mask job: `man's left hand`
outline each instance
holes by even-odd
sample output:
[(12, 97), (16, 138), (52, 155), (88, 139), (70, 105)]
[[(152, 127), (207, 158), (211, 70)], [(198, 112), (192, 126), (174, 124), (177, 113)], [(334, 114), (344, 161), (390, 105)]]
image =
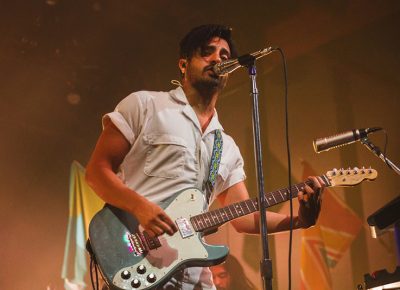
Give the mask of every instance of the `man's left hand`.
[(304, 188), (299, 191), (298, 196), (300, 207), (298, 212), (298, 216), (299, 226), (303, 228), (307, 228), (316, 224), (321, 208), (322, 200), (322, 194), (325, 184), (322, 179), (318, 176), (310, 176), (307, 180), (310, 185), (306, 184)]

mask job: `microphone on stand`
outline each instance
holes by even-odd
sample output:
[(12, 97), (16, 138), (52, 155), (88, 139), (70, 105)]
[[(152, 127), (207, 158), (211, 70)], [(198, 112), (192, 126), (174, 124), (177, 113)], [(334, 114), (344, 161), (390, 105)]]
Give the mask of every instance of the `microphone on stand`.
[(339, 134), (324, 138), (320, 138), (313, 141), (313, 144), (315, 152), (318, 153), (349, 144), (350, 144), (364, 138), (369, 134), (383, 129), (379, 127), (371, 127), (373, 128), (360, 129), (356, 129), (349, 131), (344, 132)]
[(235, 59), (231, 59), (223, 61), (213, 66), (213, 70), (215, 74), (219, 76), (231, 73), (232, 72), (239, 68), (247, 65), (248, 64), (248, 60), (252, 58), (256, 59), (260, 58), (269, 54), (275, 50), (275, 48), (269, 47), (268, 47), (252, 53), (243, 55)]

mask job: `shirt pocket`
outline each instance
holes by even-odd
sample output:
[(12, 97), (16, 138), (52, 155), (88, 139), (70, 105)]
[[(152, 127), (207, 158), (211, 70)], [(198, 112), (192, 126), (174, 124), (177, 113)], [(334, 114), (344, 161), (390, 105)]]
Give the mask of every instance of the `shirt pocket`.
[(185, 140), (180, 137), (167, 134), (158, 134), (156, 135), (148, 135), (144, 137), (144, 142), (148, 145), (148, 149), (146, 153), (146, 160), (144, 168), (144, 173), (149, 176), (173, 179), (183, 175), (184, 166), (185, 162), (186, 144)]
[(220, 164), (219, 168), (218, 173), (217, 179), (212, 193), (211, 196), (209, 204), (210, 204), (214, 201), (218, 194), (222, 192), (225, 188), (225, 184), (229, 176), (229, 171), (228, 167), (224, 164)]
[(220, 180), (223, 184), (227, 179), (229, 174), (229, 170), (227, 166), (224, 164), (220, 164), (219, 167), (218, 171), (218, 175), (220, 179)]

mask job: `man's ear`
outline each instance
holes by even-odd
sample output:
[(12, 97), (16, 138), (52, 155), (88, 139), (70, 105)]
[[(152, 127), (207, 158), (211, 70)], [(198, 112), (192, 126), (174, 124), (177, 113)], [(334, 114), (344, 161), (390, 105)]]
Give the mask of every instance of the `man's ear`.
[(179, 59), (178, 65), (182, 75), (183, 73), (184, 75), (186, 68), (187, 60), (185, 59)]

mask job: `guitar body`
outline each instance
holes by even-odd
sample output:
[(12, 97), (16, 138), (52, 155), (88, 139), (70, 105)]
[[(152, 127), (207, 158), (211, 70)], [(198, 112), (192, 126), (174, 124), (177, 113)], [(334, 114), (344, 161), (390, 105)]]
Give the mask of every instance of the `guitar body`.
[(135, 218), (127, 213), (114, 207), (107, 205), (93, 217), (89, 227), (89, 236), (92, 249), (102, 274), (110, 289), (154, 289), (164, 284), (178, 271), (184, 268), (196, 266), (204, 267), (218, 264), (224, 261), (229, 252), (228, 248), (224, 246), (215, 246), (204, 244), (201, 233), (194, 231), (189, 221), (190, 217), (204, 212), (204, 197), (201, 191), (194, 188), (189, 188), (175, 194), (161, 206), (172, 219), (177, 222), (179, 230), (172, 236), (165, 234), (157, 238), (159, 244), (153, 247), (150, 241), (150, 250), (148, 245), (144, 247), (138, 239), (146, 240), (142, 233), (142, 229)]

